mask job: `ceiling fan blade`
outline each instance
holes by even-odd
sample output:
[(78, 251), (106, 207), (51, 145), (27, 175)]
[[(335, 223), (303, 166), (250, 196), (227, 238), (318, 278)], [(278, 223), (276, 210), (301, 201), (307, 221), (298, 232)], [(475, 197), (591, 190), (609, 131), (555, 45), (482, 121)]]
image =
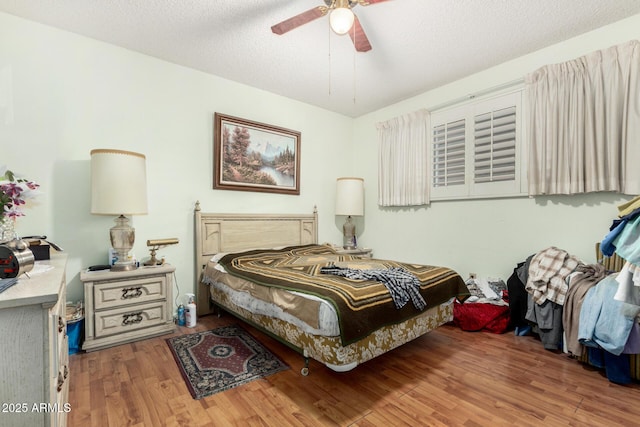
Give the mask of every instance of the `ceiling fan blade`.
[(271, 27), (272, 32), (276, 34), (281, 35), (300, 26), (326, 15), (328, 8), (323, 6), (319, 6), (314, 8), (300, 14), (292, 17), (277, 24)]
[(372, 47), (360, 23), (359, 19), (355, 16), (353, 27), (349, 30), (349, 34), (352, 40), (355, 47), (356, 51), (361, 52), (366, 52), (372, 49)]
[(358, 4), (362, 6), (367, 6), (371, 4), (382, 3), (380, 2), (390, 1), (388, 0), (357, 0)]

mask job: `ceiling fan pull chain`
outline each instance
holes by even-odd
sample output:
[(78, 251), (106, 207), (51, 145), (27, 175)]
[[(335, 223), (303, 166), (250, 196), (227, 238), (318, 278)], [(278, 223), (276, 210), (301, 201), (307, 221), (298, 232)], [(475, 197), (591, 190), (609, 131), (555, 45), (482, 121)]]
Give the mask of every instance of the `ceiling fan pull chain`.
[(329, 83), (328, 81), (329, 96), (331, 96), (332, 90), (331, 91), (332, 83), (332, 75), (331, 52), (331, 30), (329, 26), (328, 28), (328, 45), (329, 49), (328, 52), (329, 72)]
[[(355, 48), (353, 51), (353, 103), (355, 106), (356, 102), (356, 63), (357, 51)], [(356, 43), (355, 44), (356, 37), (355, 24), (352, 26), (354, 46)]]

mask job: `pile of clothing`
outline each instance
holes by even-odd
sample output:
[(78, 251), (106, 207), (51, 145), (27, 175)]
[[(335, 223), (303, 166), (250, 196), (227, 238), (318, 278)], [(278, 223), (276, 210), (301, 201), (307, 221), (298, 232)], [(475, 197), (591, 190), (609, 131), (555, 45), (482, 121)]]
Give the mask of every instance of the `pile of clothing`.
[(562, 349), (563, 339), (563, 308), (569, 289), (568, 276), (584, 266), (584, 263), (574, 256), (563, 250), (552, 246), (536, 253), (529, 262), (525, 285), (525, 289), (527, 293), (527, 310), (524, 317), (540, 336), (545, 349), (552, 350)]
[(637, 321), (640, 313), (640, 221), (640, 196), (618, 207), (619, 213), (601, 244), (601, 251), (608, 256), (615, 254), (627, 260), (621, 272), (609, 272), (600, 264), (586, 264), (560, 248), (550, 247), (536, 253), (517, 265), (507, 283), (512, 324), (517, 335), (525, 335), (532, 331), (538, 334), (545, 349), (565, 352), (606, 370), (607, 377), (614, 383), (631, 383), (629, 354), (640, 354), (640, 326)]
[(640, 354), (640, 326), (638, 321), (640, 316), (640, 195), (618, 207), (618, 216), (613, 221), (608, 233), (601, 242), (600, 249), (605, 256), (616, 255), (626, 261), (621, 271), (608, 276), (586, 294), (581, 313), (578, 339), (587, 349), (589, 362), (594, 365), (605, 368), (608, 377), (612, 382), (625, 383), (630, 382), (629, 374), (630, 356)]

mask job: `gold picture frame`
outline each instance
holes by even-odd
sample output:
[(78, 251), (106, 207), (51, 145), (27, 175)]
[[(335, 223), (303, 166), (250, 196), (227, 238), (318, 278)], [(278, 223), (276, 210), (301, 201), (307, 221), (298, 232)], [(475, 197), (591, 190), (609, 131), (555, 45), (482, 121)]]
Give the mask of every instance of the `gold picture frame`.
[(214, 113), (214, 189), (263, 192), (300, 195), (300, 150), (301, 132), (222, 114)]

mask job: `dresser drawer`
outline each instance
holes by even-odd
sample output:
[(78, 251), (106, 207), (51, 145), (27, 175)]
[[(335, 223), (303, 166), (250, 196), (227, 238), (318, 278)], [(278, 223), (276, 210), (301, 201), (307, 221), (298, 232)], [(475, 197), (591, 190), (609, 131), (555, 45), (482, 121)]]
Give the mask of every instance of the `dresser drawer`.
[(121, 334), (163, 324), (167, 322), (167, 305), (166, 301), (156, 301), (156, 302), (103, 311), (96, 311), (94, 315), (95, 317), (95, 337), (97, 338), (117, 334)]
[(137, 304), (160, 300), (166, 300), (166, 279), (164, 275), (162, 276), (153, 276), (123, 281), (102, 283), (94, 285), (94, 309), (97, 310), (119, 307), (129, 304)]

